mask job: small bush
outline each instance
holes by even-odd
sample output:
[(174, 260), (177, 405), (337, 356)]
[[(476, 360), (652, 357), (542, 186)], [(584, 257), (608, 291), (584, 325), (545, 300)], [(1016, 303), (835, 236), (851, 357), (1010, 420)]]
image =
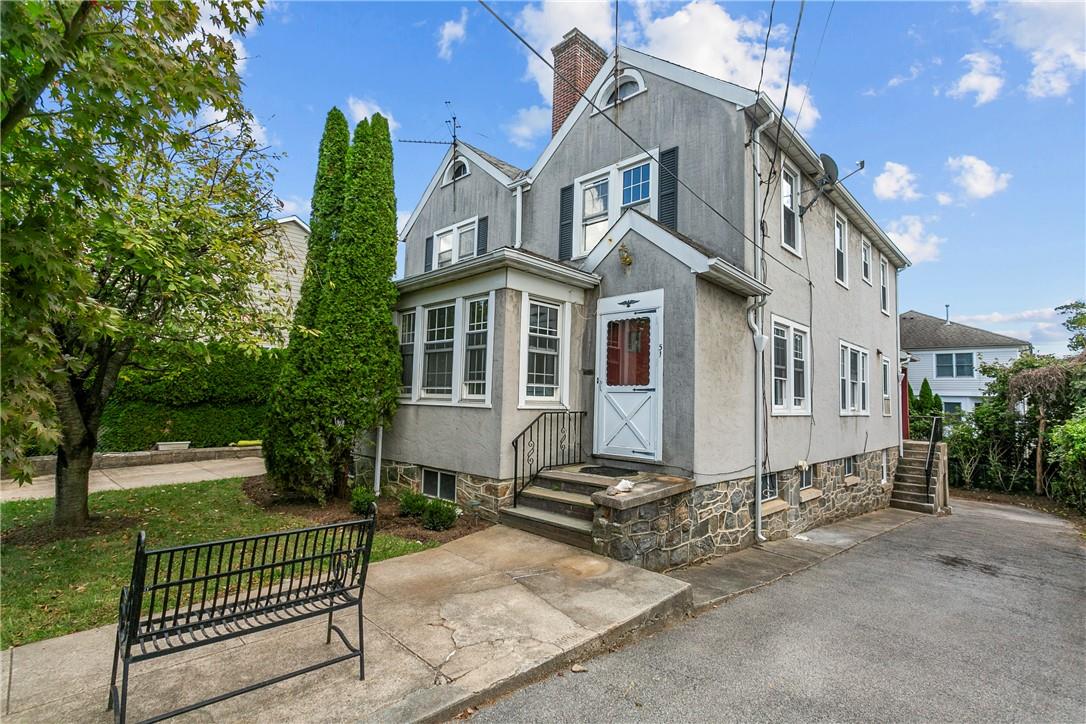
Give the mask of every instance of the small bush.
[(405, 517), (421, 518), (431, 500), (421, 493), (411, 490), (405, 490), (400, 495), (398, 500), (399, 504), (399, 515)]
[(1081, 412), (1063, 424), (1052, 429), (1050, 438), (1053, 446), (1053, 457), (1058, 461), (1059, 474), (1051, 485), (1052, 497), (1074, 506), (1079, 512), (1086, 513), (1086, 415)]
[(449, 529), (454, 525), (459, 514), (457, 507), (451, 503), (437, 499), (430, 499), (422, 516), (422, 526), (429, 530), (440, 531)]
[(369, 513), (371, 504), (375, 503), (377, 498), (372, 489), (364, 485), (357, 485), (351, 490), (350, 508), (353, 514), (364, 515)]

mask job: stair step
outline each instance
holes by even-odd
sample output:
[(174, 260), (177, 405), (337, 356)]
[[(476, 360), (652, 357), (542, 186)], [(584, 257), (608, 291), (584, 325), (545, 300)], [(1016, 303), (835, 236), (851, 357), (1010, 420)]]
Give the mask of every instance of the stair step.
[(918, 492), (903, 490), (895, 487), (891, 495), (891, 501), (923, 503), (934, 503), (934, 496), (924, 492)]
[(898, 470), (895, 476), (895, 480), (903, 482), (922, 484), (927, 484), (926, 476), (922, 473), (917, 474), (905, 472)]
[(523, 505), (515, 508), (503, 508), (499, 515), (499, 522), (505, 525), (571, 545), (590, 550), (592, 546), (592, 522)]
[(604, 489), (618, 483), (618, 479), (599, 475), (588, 474), (565, 470), (555, 469), (548, 469), (539, 472), (536, 476), (536, 479), (543, 479), (561, 482), (572, 482)]
[(928, 494), (928, 487), (926, 484), (922, 483), (909, 482), (900, 480), (895, 480), (893, 483), (893, 490), (901, 490), (907, 492)]
[(932, 503), (922, 503), (906, 501), (900, 501), (891, 499), (890, 504), (891, 507), (911, 511), (931, 514), (935, 514), (935, 505)]
[(521, 491), (518, 497), (517, 507), (528, 507), (588, 521), (592, 521), (595, 507), (589, 496), (581, 492), (573, 492), (566, 490), (557, 490), (537, 485), (531, 485)]
[(902, 472), (916, 474), (923, 474), (926, 469), (926, 460), (924, 461), (902, 460), (897, 467), (897, 472)]
[(595, 507), (590, 497), (587, 495), (560, 490), (555, 490), (538, 486), (539, 485), (530, 485), (520, 492), (520, 497), (536, 498), (569, 505), (587, 508), (591, 510)]

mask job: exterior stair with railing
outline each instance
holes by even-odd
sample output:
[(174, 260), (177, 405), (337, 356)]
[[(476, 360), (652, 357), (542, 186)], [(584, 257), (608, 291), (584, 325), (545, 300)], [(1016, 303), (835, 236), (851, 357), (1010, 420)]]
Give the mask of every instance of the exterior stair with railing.
[[(939, 500), (939, 486), (945, 484), (946, 458), (946, 447), (944, 443), (919, 440), (905, 440), (903, 456), (899, 459), (892, 490), (890, 505), (896, 508), (931, 514), (939, 512), (943, 501)], [(927, 473), (929, 454), (934, 444), (934, 450), (931, 454), (931, 480), (929, 485)]]
[(592, 546), (592, 524), (595, 506), (591, 499), (592, 493), (603, 490), (616, 483), (615, 478), (578, 472), (579, 464), (560, 468), (550, 468), (539, 471), (530, 484), (520, 490), (516, 506), (502, 509), (499, 516), (500, 523), (545, 537), (589, 550)]

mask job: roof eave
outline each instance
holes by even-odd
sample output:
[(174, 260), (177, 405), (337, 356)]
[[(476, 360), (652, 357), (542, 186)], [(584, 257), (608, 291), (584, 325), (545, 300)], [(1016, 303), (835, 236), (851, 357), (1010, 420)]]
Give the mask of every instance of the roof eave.
[(565, 265), (526, 253), (511, 247), (503, 247), (471, 260), (396, 281), (396, 286), (400, 293), (408, 293), (467, 278), (499, 268), (512, 268), (581, 289), (589, 289), (598, 286), (600, 279), (598, 275), (571, 268)]

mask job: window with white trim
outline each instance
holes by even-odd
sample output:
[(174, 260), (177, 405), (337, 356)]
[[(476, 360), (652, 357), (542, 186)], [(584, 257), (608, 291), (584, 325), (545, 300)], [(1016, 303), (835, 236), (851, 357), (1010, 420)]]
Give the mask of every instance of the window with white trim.
[(866, 239), (862, 239), (861, 254), (861, 268), (863, 280), (869, 284), (872, 284), (872, 248), (870, 243)]
[(848, 260), (847, 256), (848, 234), (848, 230), (847, 223), (844, 218), (835, 213), (834, 226), (835, 256), (835, 277), (837, 282), (847, 287), (848, 283)]
[(769, 473), (761, 475), (760, 494), (762, 502), (766, 502), (777, 498), (779, 494), (778, 479), (777, 473)]
[(456, 475), (450, 472), (428, 469), (423, 469), (422, 484), (422, 493), (430, 497), (456, 502)]
[(772, 405), (774, 414), (804, 414), (809, 412), (809, 378), (808, 371), (809, 349), (809, 333), (806, 327), (781, 318), (773, 317), (772, 356), (773, 373), (772, 390)]
[(620, 104), (629, 98), (645, 90), (644, 80), (640, 72), (633, 69), (628, 69), (621, 72), (617, 80), (617, 91), (615, 79), (611, 78), (603, 86), (596, 97), (596, 106), (601, 110), (605, 109), (618, 103)]
[(487, 390), (489, 297), (466, 301), (466, 321), (464, 329), (464, 347), (463, 398), (484, 398)]
[(974, 361), (972, 352), (962, 352), (958, 353), (939, 353), (935, 355), (935, 370), (937, 378), (964, 377), (970, 378), (974, 377)]
[(604, 177), (585, 183), (582, 187), (582, 222), (583, 252), (588, 253), (600, 241), (609, 227), (608, 220), (609, 179)]
[(622, 174), (622, 207), (638, 204), (649, 200), (651, 188), (651, 175), (650, 164), (646, 162), (624, 170)]
[(840, 415), (865, 415), (869, 413), (868, 406), (868, 364), (869, 356), (867, 350), (842, 341), (840, 345)]
[(646, 215), (655, 218), (657, 213), (657, 189), (654, 180), (658, 172), (656, 157), (658, 150), (654, 149), (649, 153), (626, 159), (621, 162), (575, 179), (574, 200), (575, 237), (574, 242), (575, 257), (590, 253), (626, 208), (639, 207)]
[(880, 256), (880, 308), (883, 313), (889, 314), (889, 270), (887, 260)]
[(525, 397), (531, 400), (558, 400), (561, 380), (560, 367), (561, 337), (560, 309), (558, 305), (530, 299), (528, 307), (526, 378)]
[(476, 256), (476, 248), (477, 218), (474, 217), (434, 233), (433, 254), (433, 268), (439, 268), (448, 266), (458, 261)]
[(885, 358), (881, 360), (882, 382), (882, 412), (883, 416), (890, 416), (892, 413), (892, 398), (891, 391), (892, 389), (891, 364), (889, 359)]
[(400, 339), (400, 350), (402, 366), (401, 379), (401, 395), (411, 395), (413, 385), (416, 315), (414, 311), (400, 312), (400, 323), (399, 327)]
[(781, 204), (782, 208), (781, 235), (781, 244), (793, 252), (801, 253), (799, 245), (798, 220), (799, 196), (800, 185), (798, 175), (792, 172), (789, 168), (782, 166), (781, 177)]
[(453, 382), (453, 353), (456, 310), (455, 304), (447, 304), (426, 309), (426, 324), (423, 357), (423, 369), (422, 396), (451, 397)]
[(814, 473), (814, 467), (810, 465), (805, 469), (800, 470), (799, 481), (799, 490), (805, 490), (813, 487)]
[(845, 477), (852, 476), (855, 474), (855, 464), (856, 460), (855, 456), (850, 456), (843, 459), (843, 473)]
[(442, 185), (446, 185), (470, 175), (470, 166), (465, 158), (457, 156), (447, 167), (443, 178)]

